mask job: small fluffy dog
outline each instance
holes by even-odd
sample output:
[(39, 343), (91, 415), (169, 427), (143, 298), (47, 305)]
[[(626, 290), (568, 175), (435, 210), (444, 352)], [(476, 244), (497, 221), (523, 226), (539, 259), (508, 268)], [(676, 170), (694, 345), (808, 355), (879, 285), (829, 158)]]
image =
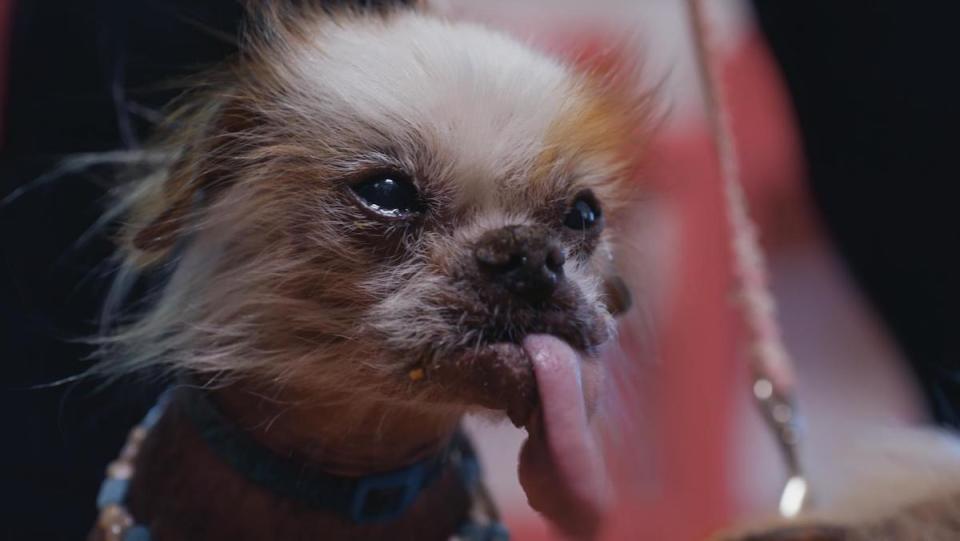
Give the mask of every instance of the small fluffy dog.
[[(562, 429), (565, 400), (591, 407), (597, 397), (569, 382), (594, 379), (602, 369), (592, 355), (614, 332), (613, 316), (626, 305), (626, 292), (614, 269), (614, 232), (631, 193), (631, 174), (649, 122), (647, 102), (628, 70), (584, 71), (547, 57), (495, 32), (470, 24), (452, 23), (408, 6), (325, 9), (294, 0), (265, 2), (254, 8), (237, 59), (202, 77), (180, 102), (152, 153), (161, 164), (128, 185), (114, 213), (124, 216), (119, 254), (122, 268), (106, 312), (113, 312), (131, 282), (144, 271), (167, 277), (154, 299), (104, 338), (102, 372), (113, 375), (161, 367), (182, 384), (131, 436), (99, 494), (100, 518), (90, 539), (216, 540), (323, 539), (503, 539), (476, 475), (475, 459), (457, 428), (464, 413), (483, 409), (504, 414), (520, 427), (546, 423), (554, 448), (582, 435)], [(960, 460), (938, 462), (930, 453), (942, 447), (948, 456), (960, 456), (955, 446), (920, 439), (915, 452), (867, 467), (865, 474), (846, 478), (852, 493), (827, 503), (828, 511), (803, 523), (729, 538), (759, 540), (960, 539)], [(558, 362), (557, 340), (535, 335), (554, 335), (583, 354), (582, 367)]]
[(647, 102), (625, 75), (578, 70), (481, 26), (450, 22), (413, 7), (329, 9), (303, 2), (268, 2), (255, 7), (237, 59), (204, 77), (181, 101), (156, 149), (164, 165), (130, 184), (122, 199), (121, 290), (137, 273), (162, 271), (168, 278), (154, 300), (104, 340), (102, 370), (113, 375), (161, 366), (183, 382), (149, 432), (135, 431), (101, 494), (101, 521), (92, 538), (149, 533), (154, 541), (177, 539), (445, 539), (462, 534), (479, 491), (471, 489), (467, 448), (451, 446), (464, 413), (480, 409), (502, 412), (520, 427), (558, 394), (537, 384), (537, 372), (570, 370), (552, 365), (550, 340), (530, 340), (535, 334), (556, 336), (584, 355), (583, 371), (599, 370), (592, 354), (610, 337), (626, 296), (614, 269), (612, 232), (630, 194), (630, 176), (647, 121)]

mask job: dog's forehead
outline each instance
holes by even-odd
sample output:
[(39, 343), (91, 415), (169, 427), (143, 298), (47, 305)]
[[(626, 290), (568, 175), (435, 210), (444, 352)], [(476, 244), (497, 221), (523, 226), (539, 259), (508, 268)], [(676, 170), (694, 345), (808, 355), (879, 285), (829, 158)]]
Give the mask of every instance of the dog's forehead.
[(568, 67), (507, 37), (475, 25), (449, 22), (411, 13), (380, 19), (328, 22), (319, 28), (312, 49), (299, 60), (299, 69), (326, 108), (323, 116), (335, 115), (340, 128), (367, 134), (371, 141), (419, 154), (441, 171), (440, 176), (453, 183), (466, 199), (473, 201), (491, 196), (490, 182), (503, 182), (513, 173), (533, 166), (550, 144), (551, 133), (582, 101), (580, 81)]

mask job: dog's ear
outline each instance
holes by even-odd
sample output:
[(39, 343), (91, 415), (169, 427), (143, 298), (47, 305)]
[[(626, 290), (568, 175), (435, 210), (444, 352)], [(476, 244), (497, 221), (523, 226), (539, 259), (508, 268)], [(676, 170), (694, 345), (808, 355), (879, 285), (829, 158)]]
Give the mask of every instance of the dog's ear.
[(615, 316), (620, 316), (627, 312), (633, 304), (632, 294), (628, 286), (620, 276), (615, 274), (605, 276), (603, 281), (604, 299), (610, 313)]
[[(229, 160), (234, 150), (243, 146), (245, 136), (258, 125), (255, 106), (245, 107), (241, 104), (257, 100), (240, 91), (238, 96), (230, 90), (233, 72), (224, 70), (200, 81), (200, 88), (215, 89), (207, 93), (201, 92), (187, 99), (186, 105), (172, 115), (168, 131), (172, 134), (164, 144), (175, 156), (160, 181), (141, 184), (142, 189), (130, 196), (127, 226), (123, 234), (126, 246), (140, 263), (152, 263), (163, 259), (204, 209), (234, 178), (236, 165)], [(277, 63), (275, 55), (288, 44), (310, 40), (311, 21), (318, 17), (335, 16), (345, 11), (354, 14), (385, 14), (397, 9), (420, 9), (425, 2), (420, 0), (245, 0), (248, 22), (239, 40), (239, 57), (229, 67), (261, 80), (268, 80), (274, 75), (271, 67)]]
[(232, 150), (242, 138), (243, 132), (255, 124), (255, 119), (241, 108), (215, 100), (206, 100), (202, 97), (193, 101), (199, 105), (188, 113), (174, 114), (170, 122), (173, 127), (167, 145), (175, 155), (171, 164), (157, 181), (146, 184), (145, 188), (133, 194), (126, 234), (129, 244), (138, 254), (138, 259), (148, 261), (162, 260), (199, 214), (231, 181), (233, 176), (228, 164)]

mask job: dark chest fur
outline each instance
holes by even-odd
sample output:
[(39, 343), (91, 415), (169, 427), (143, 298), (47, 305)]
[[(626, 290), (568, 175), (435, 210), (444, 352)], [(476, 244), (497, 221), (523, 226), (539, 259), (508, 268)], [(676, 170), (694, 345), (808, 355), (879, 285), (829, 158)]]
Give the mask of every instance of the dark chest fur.
[(278, 497), (262, 487), (252, 484), (220, 460), (207, 445), (177, 405), (173, 403), (145, 441), (138, 457), (127, 505), (137, 521), (150, 527), (153, 541), (182, 540), (204, 540), (208, 541), (340, 539), (347, 540), (447, 540), (455, 533), (467, 514), (471, 499), (454, 472), (449, 469), (423, 491), (414, 505), (401, 518), (381, 524), (358, 525), (331, 513), (311, 508), (295, 500)]

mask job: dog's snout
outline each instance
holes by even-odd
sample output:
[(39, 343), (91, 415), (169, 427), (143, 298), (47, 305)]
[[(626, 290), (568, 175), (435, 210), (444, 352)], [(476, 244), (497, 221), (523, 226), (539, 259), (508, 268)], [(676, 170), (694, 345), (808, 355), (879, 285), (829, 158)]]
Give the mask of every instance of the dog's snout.
[(499, 283), (519, 297), (531, 302), (542, 302), (551, 296), (563, 279), (563, 268), (565, 257), (562, 249), (545, 227), (513, 225), (490, 231), (484, 234), (477, 243), (474, 253), (478, 265), (487, 279)]

